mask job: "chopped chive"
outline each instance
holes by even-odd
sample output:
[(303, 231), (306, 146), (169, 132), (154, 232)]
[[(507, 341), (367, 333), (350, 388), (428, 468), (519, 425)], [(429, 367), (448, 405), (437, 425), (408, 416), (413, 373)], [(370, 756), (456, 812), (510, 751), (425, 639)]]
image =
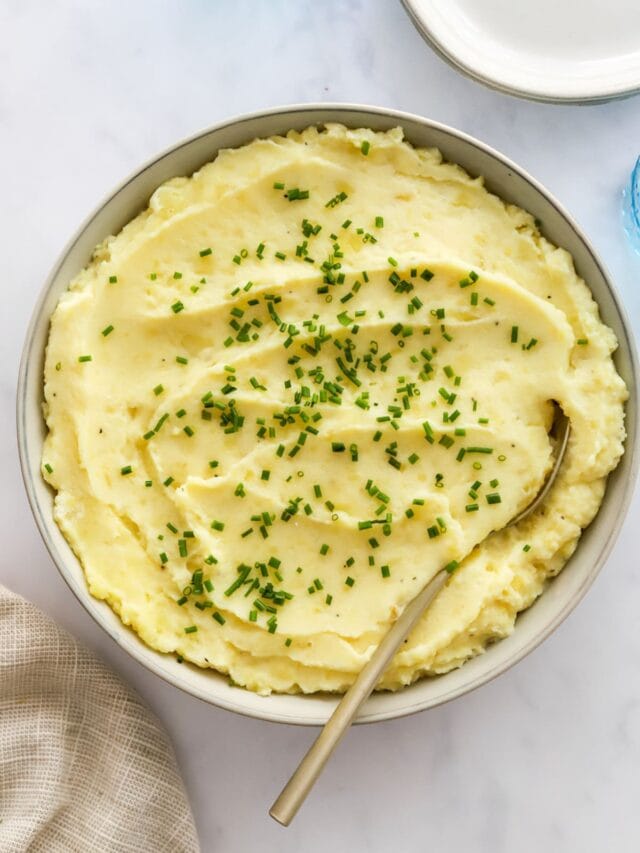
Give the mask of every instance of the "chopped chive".
[(383, 578), (388, 578), (390, 575), (390, 568), (388, 565), (385, 565), (381, 566), (381, 574)]
[(301, 190), (298, 188), (292, 188), (285, 193), (285, 197), (291, 202), (298, 200), (305, 200), (309, 198), (309, 190)]
[(345, 585), (350, 586), (348, 587), (353, 587), (353, 586), (355, 582), (354, 578), (348, 575), (345, 579)]
[(452, 573), (459, 567), (459, 565), (458, 561), (454, 560), (452, 560), (442, 568), (446, 571), (451, 574)]
[(226, 621), (225, 617), (218, 611), (216, 611), (212, 614), (212, 618), (216, 621), (221, 625), (224, 625)]
[(92, 355), (82, 355), (78, 357), (78, 362), (81, 363), (91, 362), (92, 360)]
[(222, 521), (215, 520), (211, 522), (211, 528), (217, 531), (220, 531), (224, 530), (225, 525)]
[(188, 634), (196, 633), (198, 631), (198, 627), (195, 625), (190, 625), (192, 626), (185, 627), (184, 630), (185, 633)]
[(181, 356), (176, 356), (176, 362), (180, 364), (184, 365), (188, 364), (188, 358)]
[(326, 208), (333, 208), (348, 198), (348, 196), (343, 190), (329, 200), (325, 205)]
[(486, 499), (488, 504), (496, 504), (501, 503), (501, 497), (499, 493), (491, 493), (486, 495)]
[(200, 257), (204, 257), (208, 256), (212, 254), (212, 249), (208, 247), (199, 251), (199, 255)]
[(511, 343), (515, 343), (518, 341), (519, 327), (517, 326), (512, 326), (511, 331), (511, 335), (510, 337)]
[(361, 144), (361, 153), (365, 156), (367, 156), (370, 150), (370, 142), (367, 140), (363, 140)]
[(133, 469), (131, 465), (123, 466), (120, 470), (121, 475), (125, 476), (131, 474)]
[(161, 384), (159, 384), (153, 388), (153, 391), (156, 396), (159, 396), (164, 390), (164, 386)]

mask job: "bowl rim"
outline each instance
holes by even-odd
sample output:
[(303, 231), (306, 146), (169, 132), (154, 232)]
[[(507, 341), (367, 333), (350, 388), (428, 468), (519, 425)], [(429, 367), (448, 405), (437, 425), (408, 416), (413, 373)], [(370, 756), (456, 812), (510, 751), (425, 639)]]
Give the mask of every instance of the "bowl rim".
[[(36, 492), (36, 478), (40, 478), (40, 448), (31, 447), (27, 431), (28, 405), (27, 388), (32, 352), (37, 342), (36, 332), (48, 296), (67, 258), (90, 225), (127, 186), (160, 161), (202, 138), (232, 127), (281, 115), (284, 122), (300, 113), (309, 114), (309, 125), (344, 121), (351, 126), (348, 116), (361, 113), (365, 127), (372, 117), (392, 120), (401, 126), (406, 123), (416, 124), (459, 140), (495, 160), (530, 186), (546, 203), (550, 204), (574, 233), (602, 278), (617, 314), (629, 358), (630, 398), (637, 394), (639, 369), (636, 349), (629, 319), (608, 273), (582, 229), (554, 196), (524, 169), (500, 152), (463, 131), (410, 112), (363, 104), (334, 102), (313, 102), (278, 106), (246, 113), (220, 121), (178, 141), (147, 160), (127, 176), (96, 205), (80, 224), (57, 257), (37, 297), (26, 332), (20, 363), (16, 395), (16, 419), (20, 468), (30, 507), (44, 544), (59, 572), (77, 599), (100, 627), (140, 664), (168, 683), (210, 704), (246, 716), (273, 722), (302, 725), (323, 725), (340, 697), (331, 697), (326, 713), (304, 716), (272, 710), (266, 696), (264, 706), (257, 709), (211, 694), (168, 670), (164, 664), (167, 655), (149, 647), (136, 635), (137, 644), (128, 638), (129, 626), (124, 634), (114, 634), (102, 617), (97, 605), (109, 606), (78, 586), (51, 537), (49, 530), (56, 526), (54, 519), (45, 515)], [(436, 697), (373, 713), (367, 713), (366, 704), (356, 723), (368, 723), (404, 717), (443, 704), (477, 689), (510, 669), (546, 640), (576, 607), (594, 582), (612, 549), (630, 505), (640, 462), (638, 443), (640, 435), (640, 419), (636, 418), (633, 432), (627, 435), (625, 453), (631, 453), (629, 476), (619, 484), (620, 510), (601, 545), (596, 559), (579, 586), (554, 616), (540, 628), (530, 640), (514, 650), (507, 659), (464, 683)], [(308, 698), (302, 694), (294, 697), (302, 702)], [(216, 148), (212, 158), (223, 148)], [(41, 375), (42, 366), (39, 362), (37, 368)], [(408, 687), (393, 695), (401, 695)]]

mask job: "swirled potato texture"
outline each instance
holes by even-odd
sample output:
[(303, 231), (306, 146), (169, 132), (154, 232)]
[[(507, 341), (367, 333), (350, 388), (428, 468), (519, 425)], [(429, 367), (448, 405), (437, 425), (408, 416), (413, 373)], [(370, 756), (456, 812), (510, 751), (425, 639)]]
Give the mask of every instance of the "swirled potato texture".
[[(93, 260), (71, 283), (53, 315), (45, 368), (45, 412), (48, 428), (42, 473), (56, 491), (54, 517), (83, 565), (91, 594), (106, 601), (152, 648), (228, 674), (235, 683), (260, 692), (341, 691), (348, 687), (403, 607), (437, 571), (448, 565), (452, 578), (396, 657), (379, 687), (396, 690), (420, 677), (449, 671), (513, 630), (517, 613), (531, 604), (567, 560), (602, 501), (606, 478), (623, 452), (625, 386), (613, 366), (614, 335), (601, 321), (588, 287), (576, 276), (570, 255), (546, 241), (529, 214), (502, 201), (436, 151), (411, 148), (399, 128), (384, 134), (329, 125), (228, 149), (191, 177), (172, 180), (154, 192), (147, 210), (97, 248)], [(514, 528), (502, 529), (538, 493), (553, 462), (553, 400), (572, 420), (571, 444), (560, 475), (544, 507)]]

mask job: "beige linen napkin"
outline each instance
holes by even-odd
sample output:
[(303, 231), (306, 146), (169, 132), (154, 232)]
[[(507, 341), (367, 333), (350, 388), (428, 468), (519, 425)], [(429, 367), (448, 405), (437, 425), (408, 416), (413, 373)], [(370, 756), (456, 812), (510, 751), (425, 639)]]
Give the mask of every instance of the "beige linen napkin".
[(0, 586), (0, 852), (5, 853), (121, 853), (195, 853), (199, 848), (193, 820), (171, 746), (161, 726), (137, 696), (121, 682), (115, 674), (30, 603)]

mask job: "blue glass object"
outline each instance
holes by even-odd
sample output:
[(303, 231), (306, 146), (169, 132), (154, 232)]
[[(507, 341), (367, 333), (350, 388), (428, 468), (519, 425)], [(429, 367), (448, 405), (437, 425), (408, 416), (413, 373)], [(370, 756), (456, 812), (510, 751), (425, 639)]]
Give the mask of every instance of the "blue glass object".
[(639, 157), (632, 172), (628, 186), (623, 191), (623, 222), (625, 231), (634, 250), (640, 255), (640, 157)]

